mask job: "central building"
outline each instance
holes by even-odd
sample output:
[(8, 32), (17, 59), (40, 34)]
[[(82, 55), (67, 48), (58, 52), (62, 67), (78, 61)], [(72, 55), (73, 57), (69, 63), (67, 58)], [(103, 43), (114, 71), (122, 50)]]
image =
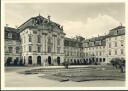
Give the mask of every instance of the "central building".
[(46, 18), (43, 17), (39, 15), (40, 16), (33, 17), (31, 18), (20, 26), (19, 25), (18, 30), (20, 34), (22, 50), (21, 59), (23, 60), (24, 64), (29, 65), (44, 65), (42, 66), (51, 65), (60, 65), (64, 60), (64, 41), (65, 33), (63, 31), (63, 26), (60, 25), (50, 20), (50, 16), (49, 16)]

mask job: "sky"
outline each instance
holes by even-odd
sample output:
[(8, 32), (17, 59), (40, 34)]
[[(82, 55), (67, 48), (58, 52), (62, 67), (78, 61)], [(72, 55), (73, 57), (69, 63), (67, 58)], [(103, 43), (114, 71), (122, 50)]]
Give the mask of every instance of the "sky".
[(125, 25), (125, 4), (123, 3), (6, 3), (5, 6), (5, 24), (8, 24), (8, 26), (13, 27), (19, 26), (26, 21), (32, 17), (40, 15), (46, 17), (46, 19), (49, 14), (51, 16), (51, 20), (62, 25), (65, 33), (66, 33), (66, 37), (74, 37), (77, 35), (87, 38), (95, 37), (99, 35), (103, 35), (108, 33), (110, 29), (114, 28), (122, 24), (123, 25)]

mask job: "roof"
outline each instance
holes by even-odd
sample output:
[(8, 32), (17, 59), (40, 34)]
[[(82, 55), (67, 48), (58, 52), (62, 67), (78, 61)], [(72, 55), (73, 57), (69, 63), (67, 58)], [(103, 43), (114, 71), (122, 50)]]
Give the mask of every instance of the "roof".
[(64, 46), (77, 47), (82, 47), (82, 41), (80, 41), (74, 38), (67, 38), (67, 36), (64, 40)]
[(33, 17), (28, 20), (24, 23), (19, 26), (18, 28), (21, 33), (25, 28), (38, 28), (36, 29), (41, 28), (43, 31), (43, 29), (48, 30), (52, 29), (52, 31), (59, 32), (55, 30), (59, 29), (61, 31), (58, 31), (63, 33), (63, 26), (62, 26), (59, 24), (50, 20), (51, 19), (43, 18), (45, 17), (38, 15), (40, 16)]
[(106, 38), (106, 34), (105, 36), (101, 36), (95, 37), (89, 39), (85, 39), (84, 42), (84, 43), (88, 42), (92, 42), (104, 40)]
[(125, 35), (125, 27), (123, 26), (118, 26), (118, 27), (111, 29), (109, 33), (106, 37), (114, 37), (118, 36)]
[[(19, 42), (20, 38), (20, 34), (19, 34), (17, 29), (10, 27), (6, 27), (4, 28), (5, 30), (5, 39), (12, 40), (18, 40)], [(12, 36), (10, 39), (8, 36), (9, 32)]]

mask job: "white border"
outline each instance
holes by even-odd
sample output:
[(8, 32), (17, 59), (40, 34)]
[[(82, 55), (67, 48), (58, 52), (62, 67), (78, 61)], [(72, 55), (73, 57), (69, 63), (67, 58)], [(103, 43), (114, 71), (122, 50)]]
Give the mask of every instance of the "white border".
[[(2, 0), (1, 5), (1, 13), (2, 11), (1, 16), (1, 78), (2, 76), (1, 81), (1, 86), (2, 90), (54, 90), (52, 89), (57, 90), (75, 90), (73, 89), (78, 90), (104, 90), (102, 89), (107, 90), (127, 90), (128, 88), (128, 83), (126, 80), (126, 85), (125, 87), (5, 87), (5, 80), (4, 65), (4, 31), (5, 19), (4, 4), (7, 3), (40, 3), (38, 2), (45, 3), (117, 3), (124, 2), (126, 4), (125, 7), (125, 19), (126, 19), (125, 23), (126, 27), (125, 25), (126, 29), (126, 38), (127, 36), (127, 32), (128, 26), (127, 28), (128, 22), (128, 0), (94, 0), (96, 1), (92, 0), (69, 0), (71, 1), (67, 0), (53, 0), (55, 1), (51, 0)], [(128, 53), (127, 47), (126, 48), (126, 65), (128, 65), (128, 61), (127, 63), (128, 57), (127, 59), (128, 55), (127, 53)], [(127, 41), (127, 37), (126, 39), (126, 46), (127, 46), (128, 42)], [(126, 74), (126, 79), (127, 81), (128, 80), (128, 76)], [(126, 72), (128, 70), (127, 68)]]

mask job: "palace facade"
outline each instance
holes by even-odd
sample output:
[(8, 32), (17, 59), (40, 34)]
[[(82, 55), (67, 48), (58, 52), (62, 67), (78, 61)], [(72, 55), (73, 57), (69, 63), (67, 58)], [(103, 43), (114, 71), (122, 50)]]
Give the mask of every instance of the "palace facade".
[(5, 29), (5, 63), (6, 65), (16, 63), (14, 64), (34, 65), (40, 65), (44, 66), (49, 65), (60, 65), (65, 61), (69, 61), (69, 63), (73, 65), (88, 64), (96, 62), (101, 64), (108, 63), (110, 62), (112, 58), (114, 58), (118, 57), (122, 59), (125, 59), (125, 51), (124, 53), (125, 47), (125, 27), (121, 26), (119, 26), (111, 30), (110, 31), (107, 35), (95, 37), (94, 38), (86, 39), (80, 36), (76, 36), (75, 38), (69, 38), (65, 37), (66, 34), (64, 33), (63, 26), (57, 23), (50, 20), (50, 15), (46, 18), (43, 17), (39, 15), (40, 16), (33, 17), (28, 20), (17, 28), (17, 29), (6, 26)]

